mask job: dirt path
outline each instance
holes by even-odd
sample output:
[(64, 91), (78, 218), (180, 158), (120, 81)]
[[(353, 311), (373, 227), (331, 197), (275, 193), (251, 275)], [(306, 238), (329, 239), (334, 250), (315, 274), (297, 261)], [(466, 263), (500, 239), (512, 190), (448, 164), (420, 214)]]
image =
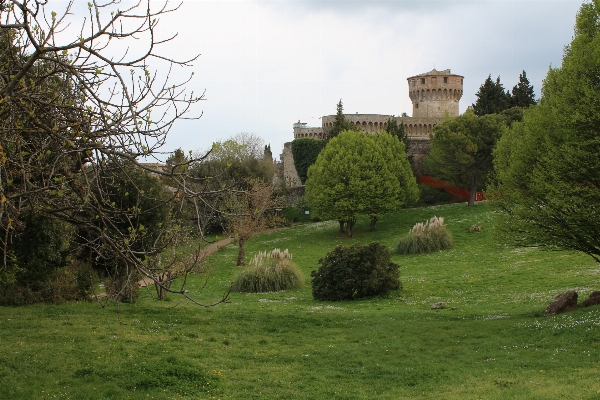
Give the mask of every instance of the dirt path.
[[(199, 261), (200, 261), (209, 256), (220, 249), (228, 245), (234, 241), (234, 238), (228, 237), (212, 243), (211, 243), (201, 250), (199, 256)], [(145, 287), (154, 283), (154, 281), (150, 278), (144, 278), (137, 283), (141, 287)]]

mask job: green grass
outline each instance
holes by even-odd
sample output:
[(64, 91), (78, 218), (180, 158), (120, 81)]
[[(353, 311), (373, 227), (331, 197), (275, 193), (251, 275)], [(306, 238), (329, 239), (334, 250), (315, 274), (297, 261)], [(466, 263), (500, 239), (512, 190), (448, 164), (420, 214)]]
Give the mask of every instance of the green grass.
[[(369, 232), (367, 219), (358, 222), (353, 240), (339, 235), (337, 222), (308, 224), (255, 237), (246, 244), (249, 258), (262, 249), (288, 248), (306, 278), (318, 265), (318, 260), (338, 244), (381, 242), (391, 248), (417, 222), (442, 214), (455, 242), (453, 248), (437, 253), (391, 257), (401, 268), (402, 290), (388, 296), (344, 302), (317, 302), (312, 299), (309, 279), (303, 289), (267, 294), (232, 293), (229, 304), (204, 309), (175, 299), (158, 303), (147, 295), (136, 303), (104, 308), (89, 303), (74, 303), (57, 306), (45, 305), (0, 309), (0, 398), (142, 399), (199, 398), (245, 399), (388, 399), (411, 398), (434, 399), (600, 399), (600, 308), (592, 307), (553, 317), (542, 317), (546, 304), (557, 294), (568, 289), (577, 289), (581, 300), (600, 285), (597, 264), (584, 255), (571, 252), (546, 252), (535, 249), (511, 249), (495, 244), (492, 229), (493, 214), (482, 203), (473, 208), (460, 204), (405, 210), (379, 220), (376, 232)], [(240, 269), (234, 267), (237, 251), (233, 244), (209, 257), (208, 266), (214, 270), (205, 290), (195, 296), (206, 303), (219, 297)], [(195, 275), (187, 288), (198, 289), (204, 280)], [(429, 306), (438, 301), (448, 302), (447, 309), (429, 310)], [(483, 226), (483, 232), (468, 233), (472, 224)]]

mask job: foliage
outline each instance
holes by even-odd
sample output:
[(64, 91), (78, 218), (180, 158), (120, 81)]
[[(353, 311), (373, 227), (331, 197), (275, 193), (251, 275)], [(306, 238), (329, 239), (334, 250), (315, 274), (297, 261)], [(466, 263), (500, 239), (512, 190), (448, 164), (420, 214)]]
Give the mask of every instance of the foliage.
[(493, 166), (492, 161), (492, 151), (501, 134), (506, 119), (499, 115), (485, 115), (477, 118), (473, 112), (467, 112), (459, 117), (447, 119), (434, 127), (434, 133), (431, 139), (431, 149), (426, 161), (427, 168), (437, 177), (448, 181), (454, 184), (468, 188), (470, 192), (469, 206), (473, 206), (476, 192), (484, 186), (487, 177)]
[(399, 140), (384, 132), (376, 136), (371, 136), (362, 132), (346, 131), (331, 140), (321, 152), (314, 165), (309, 168), (306, 186), (306, 198), (311, 207), (319, 217), (347, 221), (347, 234), (352, 237), (352, 229), (359, 215), (379, 216), (387, 212), (399, 209), (401, 206), (418, 198), (418, 191), (415, 180), (405, 155), (403, 145)]
[[(401, 206), (409, 206), (415, 204), (418, 200), (420, 195), (418, 186), (405, 151), (405, 143), (397, 137), (383, 131), (371, 138), (375, 141), (384, 157), (384, 163), (391, 173), (398, 181), (400, 189), (397, 200)], [(377, 219), (386, 213), (397, 209), (393, 201), (383, 198), (371, 199), (368, 215), (371, 219), (371, 224), (370, 229), (374, 230)]]
[[(107, 255), (127, 266), (127, 272), (154, 278), (142, 261), (144, 256), (157, 254), (164, 250), (158, 243), (144, 245), (143, 255), (120, 229), (101, 230), (100, 225), (111, 227), (113, 221), (126, 221), (133, 210), (120, 207), (120, 201), (110, 200), (113, 180), (127, 179), (128, 164), (133, 164), (154, 174), (170, 178), (171, 195), (183, 203), (187, 199), (208, 203), (212, 194), (194, 190), (187, 173), (174, 167), (168, 172), (151, 164), (140, 163), (140, 159), (156, 160), (173, 124), (181, 118), (196, 119), (190, 112), (203, 97), (187, 91), (185, 87), (191, 77), (158, 74), (151, 71), (150, 60), (155, 60), (163, 66), (190, 66), (197, 57), (179, 62), (158, 52), (172, 39), (162, 39), (157, 29), (159, 17), (177, 10), (178, 6), (136, 3), (125, 7), (119, 1), (89, 2), (83, 19), (74, 2), (64, 2), (61, 9), (50, 9), (48, 2), (6, 0), (0, 3), (0, 150), (0, 244), (3, 253), (1, 269), (6, 269), (10, 242), (23, 230), (28, 215), (45, 215), (76, 226), (80, 242), (90, 253)], [(139, 191), (132, 181), (130, 195)], [(166, 238), (159, 243), (165, 245), (175, 238)], [(163, 230), (163, 235), (177, 233)]]
[(337, 136), (341, 133), (345, 131), (351, 130), (357, 130), (357, 127), (349, 121), (348, 121), (343, 113), (343, 106), (341, 98), (336, 107), (336, 114), (334, 122), (333, 127), (328, 130), (326, 134), (326, 142)]
[(35, 291), (38, 286), (46, 283), (56, 270), (67, 265), (70, 260), (70, 242), (74, 234), (73, 227), (61, 221), (42, 215), (27, 215), (23, 220), (23, 230), (12, 240), (7, 249), (7, 266), (2, 273), (0, 283), (15, 283), (20, 286), (28, 287)]
[(301, 138), (299, 139), (294, 139), (291, 145), (292, 153), (294, 161), (294, 165), (302, 184), (305, 184), (307, 177), (307, 172), (309, 167), (314, 164), (319, 154), (324, 147), (326, 143), (325, 141), (308, 138)]
[(509, 91), (504, 92), (504, 88), (500, 81), (500, 77), (498, 76), (495, 82), (491, 79), (491, 75), (489, 75), (485, 82), (480, 87), (476, 95), (477, 99), (475, 104), (472, 104), (475, 115), (482, 116), (489, 114), (496, 114), (501, 112), (506, 109), (510, 108), (511, 104), (511, 96)]
[(250, 262), (250, 266), (237, 276), (232, 284), (232, 292), (256, 293), (275, 292), (286, 290), (302, 288), (304, 279), (302, 274), (298, 267), (291, 261), (292, 256), (287, 249), (282, 252), (278, 249), (274, 249), (271, 253), (263, 252), (259, 252)]
[(398, 254), (417, 254), (434, 252), (444, 250), (453, 246), (452, 238), (444, 223), (444, 218), (434, 216), (430, 220), (423, 223), (418, 223), (413, 226), (407, 235), (401, 238), (399, 242), (396, 250)]
[(443, 203), (447, 202), (451, 200), (451, 196), (442, 188), (436, 188), (425, 185), (420, 184), (418, 185), (420, 193), (419, 203), (422, 203), (430, 205), (437, 203)]
[(373, 242), (366, 246), (355, 244), (351, 246), (343, 246), (339, 245), (322, 259), (319, 260), (319, 269), (311, 273), (312, 279), (312, 293), (315, 300), (333, 301), (348, 300), (381, 294), (400, 289), (399, 274), (399, 266), (390, 260), (390, 254), (386, 247), (377, 242)]
[(536, 104), (535, 96), (533, 88), (526, 76), (526, 72), (523, 70), (519, 77), (519, 83), (513, 87), (512, 92), (511, 101), (512, 105), (518, 107), (523, 108), (527, 108), (531, 106)]
[(570, 46), (566, 47), (561, 68), (550, 69), (543, 85), (541, 99), (538, 105), (526, 111), (522, 123), (516, 123), (503, 135), (494, 154), (494, 164), (497, 182), (490, 194), (503, 214), (500, 225), (503, 238), (515, 244), (554, 247), (582, 251), (600, 262), (600, 244), (598, 233), (600, 186), (598, 179), (600, 175), (600, 127), (600, 83), (597, 72), (600, 68), (600, 28), (598, 24), (600, 17), (600, 2), (594, 1), (582, 5), (576, 19), (575, 34)]
[(215, 189), (224, 186), (234, 186), (238, 188), (248, 188), (247, 183), (253, 179), (260, 179), (267, 183), (272, 181), (274, 170), (272, 156), (269, 148), (263, 148), (264, 140), (258, 136), (248, 133), (239, 133), (224, 141), (214, 142), (210, 150), (197, 152), (196, 157), (207, 154), (201, 163), (194, 163), (192, 174), (196, 178), (210, 181)]
[(311, 219), (310, 218), (310, 217), (305, 214), (305, 211), (298, 208), (294, 206), (290, 206), (282, 210), (282, 215), (287, 221), (292, 222), (306, 222)]
[[(411, 146), (411, 141), (405, 131), (405, 125), (401, 122), (399, 125), (398, 122), (395, 118), (389, 118), (387, 122), (385, 130), (391, 135), (397, 137), (404, 145), (406, 151), (408, 152)], [(412, 161), (410, 156), (408, 161)]]

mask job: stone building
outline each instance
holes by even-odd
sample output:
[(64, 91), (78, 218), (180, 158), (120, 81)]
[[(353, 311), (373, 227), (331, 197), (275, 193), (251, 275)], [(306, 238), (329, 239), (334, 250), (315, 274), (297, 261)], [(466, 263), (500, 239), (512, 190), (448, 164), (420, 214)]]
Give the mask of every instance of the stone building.
[[(407, 117), (376, 114), (345, 114), (346, 119), (368, 133), (377, 133), (386, 128), (388, 119), (395, 118), (398, 124), (402, 123), (411, 142), (411, 146), (407, 152), (413, 156), (413, 168), (417, 174), (423, 173), (423, 160), (429, 150), (429, 137), (433, 132), (433, 127), (443, 121), (447, 116), (452, 117), (459, 115), (459, 101), (463, 93), (463, 76), (452, 74), (450, 69), (440, 71), (434, 70), (407, 78), (409, 96), (413, 104), (412, 117)], [(303, 138), (324, 139), (329, 129), (333, 127), (335, 115), (321, 117), (322, 127), (310, 127), (299, 121), (293, 125), (294, 139)], [(300, 184), (300, 180), (296, 173), (291, 152), (291, 142), (287, 142), (284, 146), (280, 159), (283, 164), (283, 179), (292, 187)]]

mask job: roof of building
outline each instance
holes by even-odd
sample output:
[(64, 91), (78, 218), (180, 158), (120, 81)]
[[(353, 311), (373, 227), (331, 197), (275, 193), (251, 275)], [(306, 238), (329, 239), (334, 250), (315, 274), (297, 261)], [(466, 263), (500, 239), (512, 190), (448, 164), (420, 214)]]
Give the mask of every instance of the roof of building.
[(420, 74), (408, 78), (406, 79), (416, 78), (414, 77), (434, 76), (445, 76), (452, 75), (459, 76), (461, 75), (452, 74), (450, 69), (448, 69), (441, 71), (437, 71), (434, 67), (434, 69), (428, 72)]

